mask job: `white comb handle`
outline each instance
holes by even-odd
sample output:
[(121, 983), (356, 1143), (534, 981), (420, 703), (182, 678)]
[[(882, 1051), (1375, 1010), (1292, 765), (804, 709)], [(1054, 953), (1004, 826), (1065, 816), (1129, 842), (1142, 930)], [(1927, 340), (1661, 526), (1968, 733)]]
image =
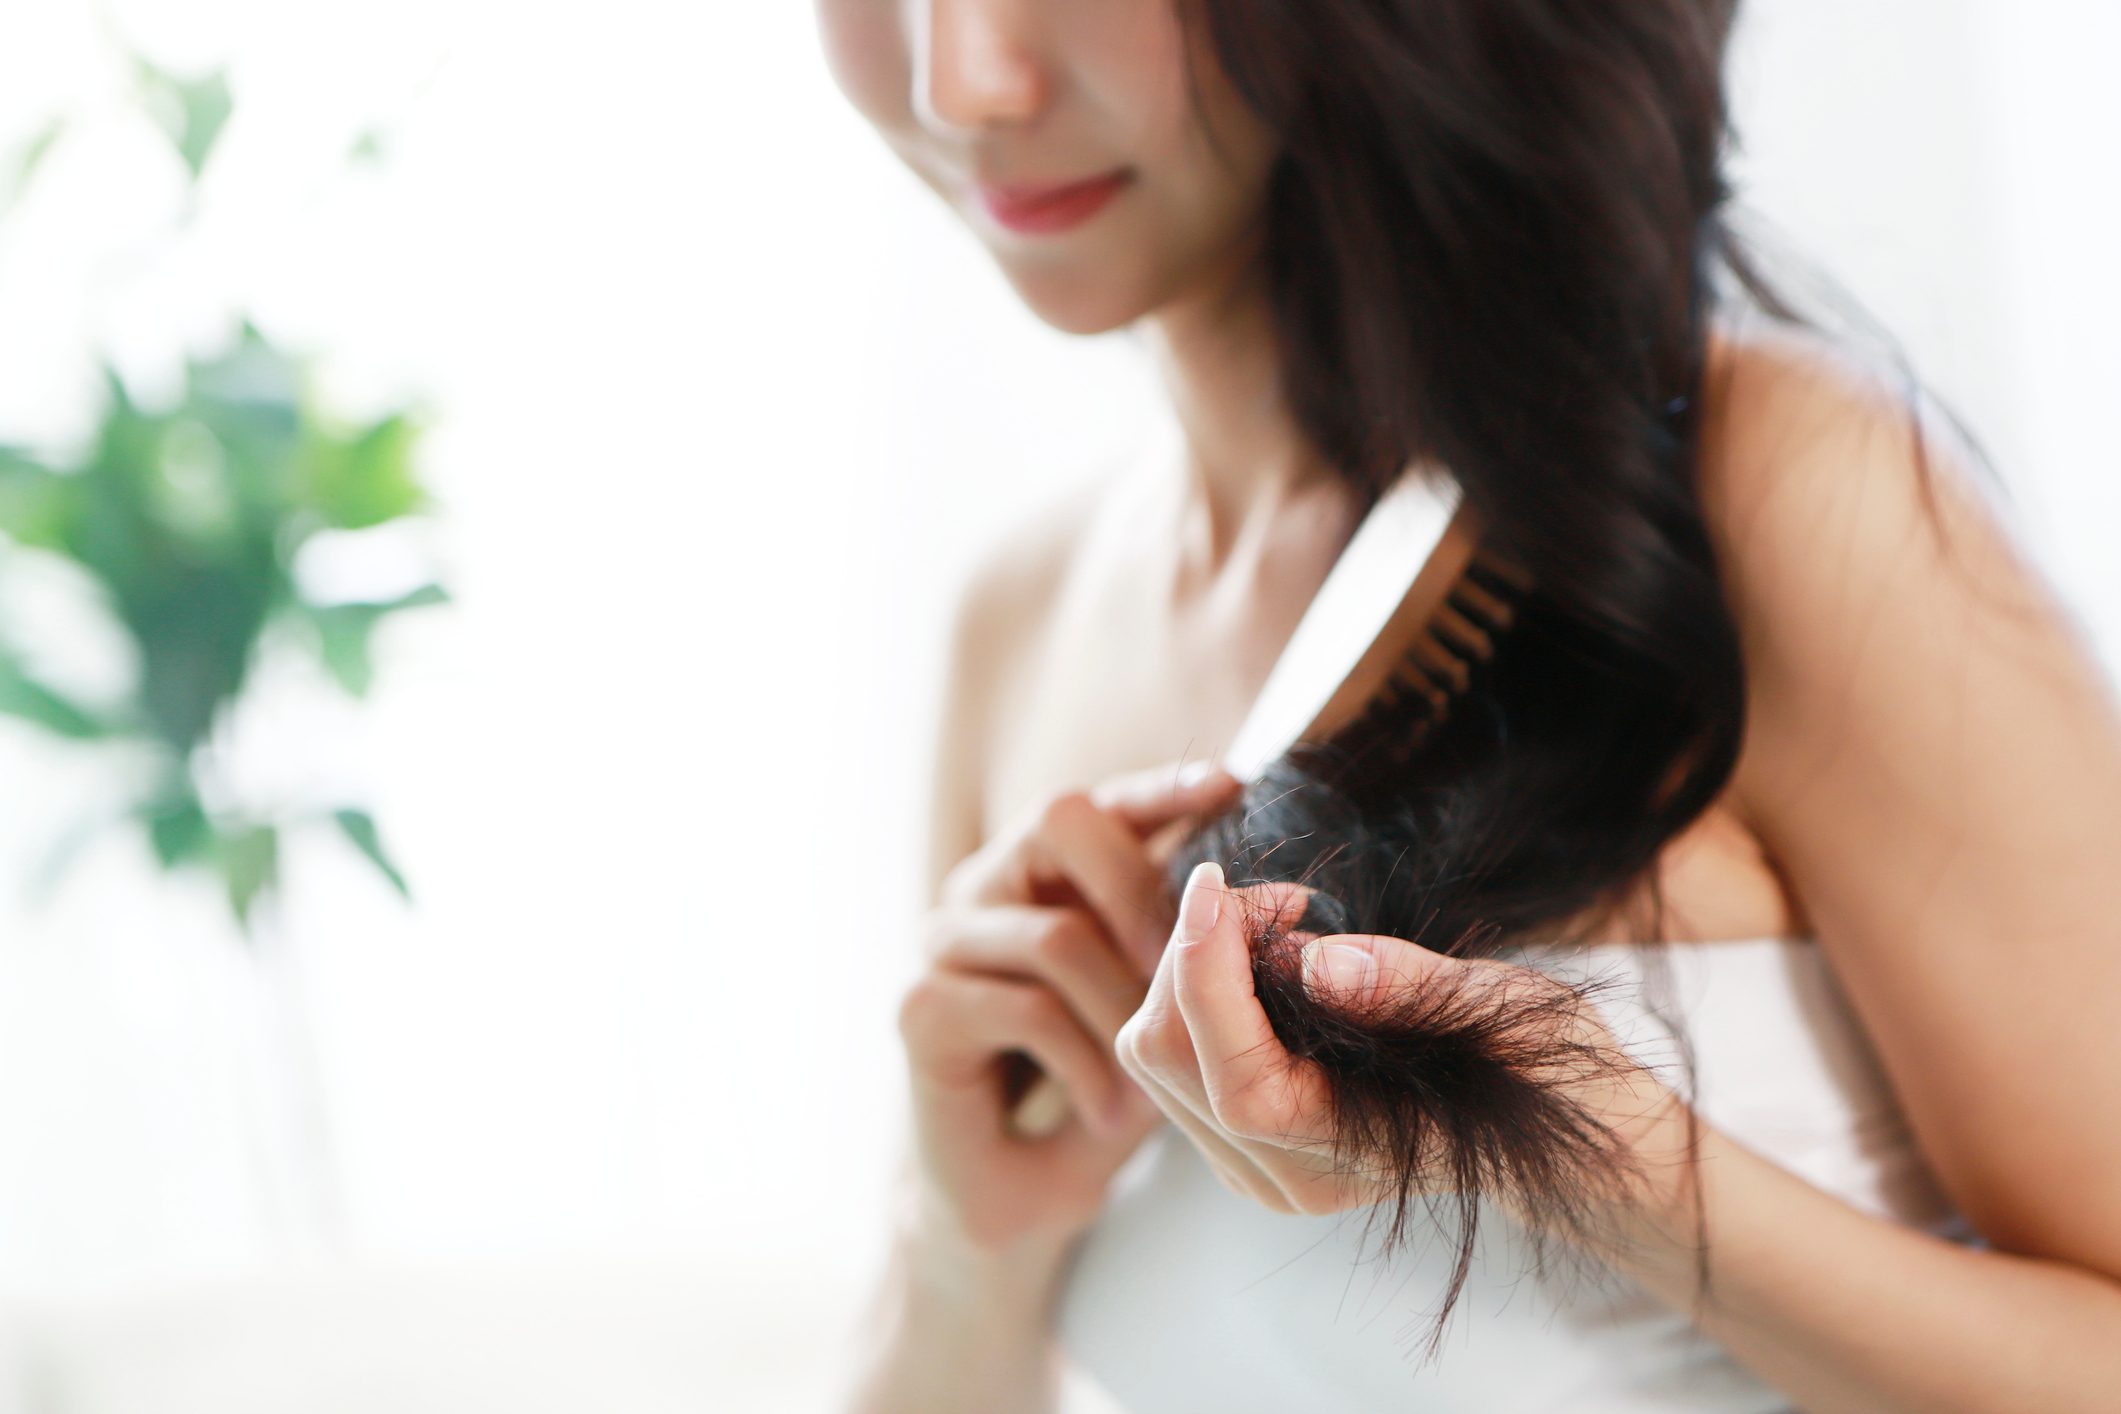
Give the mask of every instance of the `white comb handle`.
[(1390, 486), (1367, 513), (1308, 606), (1220, 763), (1240, 780), (1255, 781), (1267, 766), (1305, 736), (1397, 613), (1445, 535), (1461, 501), (1461, 489), (1447, 477), (1439, 487), (1411, 468)]

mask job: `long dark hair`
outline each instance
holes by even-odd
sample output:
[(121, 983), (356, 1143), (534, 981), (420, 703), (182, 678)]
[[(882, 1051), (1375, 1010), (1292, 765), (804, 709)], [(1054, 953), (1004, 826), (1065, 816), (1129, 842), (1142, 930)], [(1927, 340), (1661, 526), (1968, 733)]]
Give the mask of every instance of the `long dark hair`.
[[(1734, 0), (1183, 0), (1184, 21), (1283, 145), (1269, 181), (1263, 251), (1286, 396), (1305, 435), (1365, 498), (1420, 460), (1448, 467), (1490, 544), (1537, 583), (1499, 650), (1415, 752), (1379, 752), (1380, 719), (1366, 718), (1367, 739), (1293, 753), (1170, 861), (1173, 889), (1200, 858), (1219, 858), (1232, 884), (1302, 879), (1330, 903), (1329, 930), (1394, 934), (1461, 957), (1491, 954), (1518, 940), (1581, 941), (1619, 920), (1646, 944), (1661, 939), (1664, 909), (1653, 868), (1664, 846), (1710, 807), (1731, 779), (1745, 730), (1746, 671), (1697, 484), (1709, 323), (1727, 292), (1749, 294), (1777, 316), (1793, 318), (1726, 225), (1724, 56)], [(1426, 992), (1357, 1027), (1304, 992), (1285, 928), (1253, 920), (1256, 989), (1285, 1046), (1328, 1071), (1341, 1155), (1390, 1165), (1398, 1199), (1380, 1206), (1388, 1248), (1405, 1237), (1424, 1156), (1448, 1155), (1459, 1259), (1430, 1336), (1431, 1355), (1472, 1260), (1479, 1199), (1506, 1191), (1549, 1230), (1587, 1247), (1599, 1199), (1631, 1166), (1622, 1145), (1555, 1082), (1600, 1062), (1556, 1040), (1566, 1007), (1591, 999), (1585, 986), (1512, 1000)], [(1621, 913), (1646, 882), (1649, 917)], [(1381, 731), (1414, 734), (1412, 716)]]

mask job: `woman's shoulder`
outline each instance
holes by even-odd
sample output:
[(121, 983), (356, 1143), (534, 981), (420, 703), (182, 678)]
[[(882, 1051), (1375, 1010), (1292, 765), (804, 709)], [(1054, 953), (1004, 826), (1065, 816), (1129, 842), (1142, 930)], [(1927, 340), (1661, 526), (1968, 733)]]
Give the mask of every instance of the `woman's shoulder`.
[(1969, 569), (1986, 559), (1988, 576), (2035, 577), (2005, 489), (1963, 429), (1903, 367), (1830, 336), (1786, 324), (1764, 323), (1712, 336), (1703, 393), (1699, 477), (1703, 513), (1740, 628), (1758, 638), (1773, 628), (1764, 616), (1859, 592), (1914, 553)]
[(1035, 656), (1045, 628), (1084, 543), (1123, 476), (1125, 466), (1113, 461), (1068, 485), (1046, 493), (980, 545), (956, 579), (946, 634), (936, 759), (934, 842), (931, 857), (931, 888), (954, 860), (977, 845), (983, 834), (983, 805), (996, 711)]
[(959, 576), (953, 596), (953, 651), (960, 671), (995, 670), (1038, 636), (1091, 529), (1115, 487), (1118, 465), (1110, 463), (1063, 487), (1046, 492), (978, 547)]
[(1981, 460), (1962, 430), (1904, 368), (1857, 344), (1787, 322), (1760, 320), (1719, 325), (1711, 335), (1702, 395), (1700, 483), (1708, 526), (1734, 554), (1750, 522), (1794, 501), (1817, 516), (1851, 513), (1854, 499), (1927, 489), (1949, 491), (1958, 496), (1983, 494), (1973, 471)]
[[(1870, 637), (1887, 605), (1924, 612), (1921, 631), (1943, 633), (1946, 619), (1970, 628), (1998, 609), (2021, 625), (2059, 613), (2053, 591), (1972, 442), (1926, 394), (1889, 363), (1821, 334), (1776, 324), (1713, 340), (1704, 392), (1700, 473), (1703, 511), (1747, 662), (1749, 731), (1739, 793), (1751, 818), (1764, 816), (1766, 796), (1783, 792), (1798, 760), (1814, 762), (1849, 730), (1875, 730), (1854, 716), (1857, 703), (1848, 684), (1880, 671), (1879, 645)], [(1905, 690), (1918, 694), (1936, 687), (1912, 681)]]
[(2121, 1082), (2121, 1063), (2100, 1018), (2120, 1003), (2112, 841), (2121, 836), (2121, 707), (2092, 635), (2025, 544), (1981, 497), (1971, 461), (1893, 397), (1799, 353), (1754, 361), (1753, 392), (1732, 397), (1726, 522), (1748, 677), (1748, 802), (1779, 867), (1809, 912), (1826, 960), (1883, 1063), (1924, 1155), (1972, 1223), (2001, 1249), (2121, 1272), (2121, 1131), (2078, 1097)]

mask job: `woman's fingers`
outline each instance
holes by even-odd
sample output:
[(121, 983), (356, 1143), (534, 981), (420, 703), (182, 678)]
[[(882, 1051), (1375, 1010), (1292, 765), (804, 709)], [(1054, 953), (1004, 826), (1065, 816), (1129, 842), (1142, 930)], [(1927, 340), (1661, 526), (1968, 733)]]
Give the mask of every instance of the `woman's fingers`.
[[(932, 915), (933, 955), (956, 968), (1039, 979), (1061, 997), (1108, 1056), (1119, 1027), (1139, 1003), (1169, 934), (1173, 913), (1162, 863), (1151, 855), (1140, 833), (1224, 805), (1243, 788), (1233, 776), (1210, 768), (1185, 771), (1172, 766), (1108, 779), (1092, 791), (1068, 791), (1052, 797), (1025, 821), (964, 861), (946, 882), (943, 906)], [(1020, 1130), (1065, 1116), (1050, 1084), (1040, 1083), (1014, 1121)]]
[(1143, 834), (1228, 804), (1243, 788), (1233, 776), (1211, 768), (1189, 773), (1174, 765), (1111, 778), (1092, 789), (1060, 792), (959, 865), (946, 882), (945, 898), (970, 904), (1083, 904), (1096, 916), (1146, 980), (1169, 933), (1173, 914), (1161, 862), (1149, 851)]
[(1146, 836), (1180, 818), (1222, 808), (1242, 793), (1242, 781), (1207, 760), (1184, 764), (1170, 763), (1106, 779), (1090, 791), (1093, 803), (1117, 816), (1138, 836)]
[(971, 907), (941, 906), (928, 915), (931, 960), (963, 970), (1040, 980), (1059, 993), (1093, 1039), (1109, 1048), (1146, 993), (1146, 984), (1134, 966), (1119, 954), (1093, 917), (1079, 909), (1018, 904)]
[(1290, 922), (1301, 915), (1305, 893), (1300, 886), (1274, 884), (1233, 891), (1224, 884), (1220, 868), (1211, 862), (1197, 871), (1189, 883), (1171, 959), (1172, 990), (1177, 1010), (1199, 1058), (1199, 1074), (1211, 1115), (1235, 1137), (1262, 1139), (1280, 1146), (1315, 1143), (1325, 1136), (1311, 1131), (1323, 1099), (1315, 1072), (1299, 1066), (1279, 1041), (1256, 995), (1246, 927), (1247, 908), (1259, 909)]
[(1153, 1086), (1149, 1091), (1151, 1099), (1188, 1138), (1227, 1188), (1277, 1212), (1295, 1212), (1295, 1207), (1268, 1173), (1224, 1138), (1205, 1117), (1176, 1092)]
[(1247, 927), (1264, 914), (1286, 928), (1301, 918), (1310, 890), (1298, 884), (1278, 883), (1229, 889), (1216, 883), (1220, 870), (1207, 867), (1192, 882), (1187, 901), (1217, 906), (1189, 911), (1183, 901), (1180, 931), (1152, 981), (1149, 997), (1122, 1035), (1119, 1053), (1124, 1064), (1202, 1151), (1227, 1185), (1280, 1212), (1329, 1213), (1349, 1206), (1349, 1194), (1363, 1191), (1359, 1178), (1343, 1173), (1333, 1144), (1329, 1091), (1317, 1067), (1296, 1061), (1280, 1044), (1253, 994)]
[(1080, 901), (1095, 914), (1145, 979), (1150, 974), (1170, 928), (1172, 912), (1162, 875), (1127, 824), (1095, 805), (1086, 791), (1072, 791), (1052, 797), (1022, 832), (991, 852), (958, 885), (963, 903), (981, 906), (1030, 903), (1055, 904)]
[(1170, 957), (1165, 956), (1140, 1011), (1124, 1027), (1114, 1050), (1121, 1064), (1165, 1115), (1186, 1134), (1228, 1188), (1277, 1210), (1290, 1211), (1284, 1197), (1268, 1175), (1220, 1130), (1206, 1108), (1205, 1099), (1186, 1083), (1197, 1073), (1198, 1061), (1181, 1020), (1176, 1015), (1170, 989)]
[(1286, 1213), (1331, 1213), (1352, 1206), (1349, 1194), (1365, 1191), (1359, 1176), (1344, 1174), (1330, 1143), (1312, 1143), (1293, 1149), (1232, 1134), (1214, 1117), (1203, 1089), (1186, 1081), (1187, 1067), (1159, 1067), (1152, 1071), (1131, 1069), (1154, 1103), (1190, 1139), (1226, 1187), (1275, 1211)]
[(1078, 1113), (1105, 1132), (1115, 1131), (1127, 1122), (1125, 1079), (1112, 1055), (1093, 1040), (1054, 993), (1038, 983), (936, 970), (927, 974), (907, 992), (899, 1008), (899, 1030), (914, 1064), (915, 1081), (961, 1092), (990, 1085), (996, 1057), (1009, 1050), (1024, 1050), (1066, 1087)]
[[(1293, 1057), (1279, 1041), (1255, 991), (1250, 937), (1264, 917), (1282, 927), (1302, 946), (1301, 981), (1313, 998), (1355, 1014), (1367, 1013), (1446, 973), (1452, 986), (1474, 976), (1483, 963), (1446, 958), (1404, 940), (1365, 934), (1312, 935), (1298, 929), (1313, 891), (1292, 882), (1229, 887), (1212, 861), (1196, 871), (1179, 906), (1179, 922), (1139, 1011), (1122, 1028), (1116, 1048), (1120, 1063), (1193, 1143), (1227, 1187), (1282, 1213), (1333, 1214), (1392, 1193), (1399, 1178), (1390, 1166), (1343, 1153), (1336, 1128), (1332, 1089), (1319, 1065)], [(1477, 976), (1480, 984), (1507, 985), (1512, 979), (1495, 963), (1495, 977)]]

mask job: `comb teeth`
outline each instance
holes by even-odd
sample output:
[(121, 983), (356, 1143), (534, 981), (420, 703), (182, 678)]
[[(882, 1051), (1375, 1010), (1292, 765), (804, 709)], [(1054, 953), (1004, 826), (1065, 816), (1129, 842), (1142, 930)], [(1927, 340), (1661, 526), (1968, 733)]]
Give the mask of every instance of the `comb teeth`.
[(1446, 720), (1455, 699), (1469, 690), (1476, 666), (1492, 660), (1502, 635), (1516, 622), (1518, 605), (1536, 585), (1532, 576), (1514, 561), (1485, 546), (1475, 554), (1373, 701), (1350, 728), (1350, 733), (1380, 740), (1393, 761), (1403, 760)]
[(1492, 547), (1482, 547), (1477, 550), (1462, 573), (1462, 580), (1469, 579), (1482, 587), (1506, 599), (1523, 597), (1536, 588), (1536, 580), (1527, 569), (1511, 558)]
[(1463, 658), (1486, 661), (1493, 656), (1496, 635), (1491, 629), (1477, 622), (1458, 604), (1448, 597), (1438, 609), (1429, 630), (1440, 641)]
[(1513, 597), (1521, 592), (1510, 586), (1507, 595), (1500, 595), (1478, 583), (1472, 572), (1477, 566), (1470, 566), (1464, 576), (1454, 583), (1446, 597), (1447, 604), (1492, 633), (1498, 633), (1513, 623), (1515, 612)]

